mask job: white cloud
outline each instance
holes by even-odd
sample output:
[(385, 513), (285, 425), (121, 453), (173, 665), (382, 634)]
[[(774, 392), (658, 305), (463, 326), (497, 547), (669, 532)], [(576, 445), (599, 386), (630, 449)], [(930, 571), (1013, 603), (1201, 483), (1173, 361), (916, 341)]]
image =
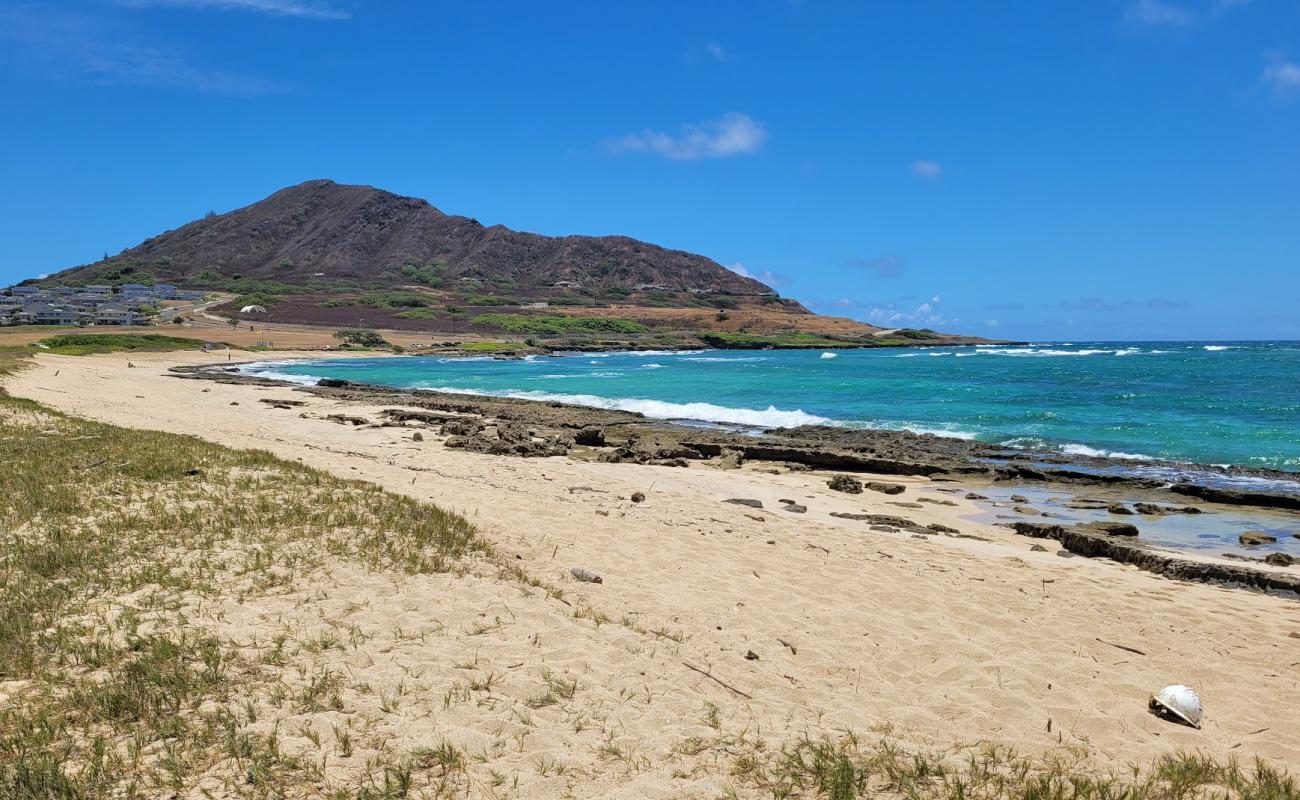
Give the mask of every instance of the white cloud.
[(725, 63), (731, 59), (731, 53), (721, 45), (715, 42), (710, 42), (704, 46), (704, 51), (715, 60), (721, 63)]
[(1283, 93), (1300, 90), (1300, 65), (1287, 61), (1277, 60), (1265, 68), (1261, 75), (1261, 80), (1270, 85), (1276, 92)]
[(939, 177), (941, 173), (941, 167), (939, 163), (931, 160), (917, 160), (912, 165), (912, 170), (914, 174), (922, 178), (929, 179), (935, 179)]
[(769, 270), (763, 270), (757, 273), (751, 271), (741, 262), (736, 262), (729, 267), (729, 269), (739, 275), (759, 281), (771, 287), (775, 287), (785, 282), (785, 277)]
[(1186, 9), (1176, 5), (1158, 0), (1137, 0), (1130, 4), (1124, 17), (1131, 22), (1154, 26), (1164, 26), (1175, 27), (1188, 25), (1193, 21), (1194, 15)]
[(309, 0), (117, 0), (120, 5), (134, 8), (165, 7), (249, 11), (280, 16), (320, 19), (347, 19), (351, 16), (349, 12), (328, 3)]
[(934, 295), (929, 302), (923, 302), (911, 310), (892, 303), (883, 304), (872, 308), (866, 315), (867, 319), (875, 324), (887, 326), (892, 325), (934, 325), (953, 324), (956, 320), (946, 320), (939, 312), (936, 307), (940, 302), (939, 295)]
[(719, 119), (702, 123), (683, 125), (680, 133), (675, 135), (659, 131), (648, 130), (605, 141), (605, 148), (614, 153), (641, 152), (654, 154), (673, 160), (687, 161), (752, 154), (760, 150), (767, 137), (766, 127), (744, 113), (730, 112)]
[(283, 91), (283, 87), (253, 76), (193, 66), (182, 55), (147, 44), (129, 41), (120, 31), (110, 30), (100, 22), (80, 14), (38, 10), (0, 10), (0, 40), (9, 40), (23, 67), (44, 77), (58, 79), (76, 75), (107, 84), (150, 86), (236, 96), (259, 95)]
[(996, 319), (989, 319), (985, 321), (985, 325), (990, 328), (996, 328), (1000, 327), (1000, 321)]

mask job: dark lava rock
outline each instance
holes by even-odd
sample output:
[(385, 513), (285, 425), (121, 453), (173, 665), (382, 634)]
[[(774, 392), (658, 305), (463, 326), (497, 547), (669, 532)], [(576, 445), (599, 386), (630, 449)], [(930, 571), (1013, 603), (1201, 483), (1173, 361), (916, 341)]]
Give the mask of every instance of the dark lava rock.
[(972, 492), (968, 492), (965, 496), (965, 499), (970, 500), (985, 500), (989, 499), (986, 496)]
[(756, 499), (752, 499), (732, 498), (723, 501), (732, 504), (745, 506), (758, 509), (762, 509), (763, 505), (761, 501)]
[(1112, 514), (1121, 515), (1132, 515), (1136, 512), (1120, 503), (1116, 503), (1108, 507), (1107, 511)]
[(1278, 494), (1266, 492), (1254, 492), (1190, 484), (1178, 484), (1169, 488), (1172, 492), (1201, 499), (1206, 501), (1226, 504), (1247, 505), (1262, 507), (1300, 509), (1300, 494)]
[(1128, 523), (1099, 521), (1084, 524), (1077, 527), (1090, 531), (1112, 536), (1135, 537), (1139, 536), (1139, 529), (1134, 525)]
[(632, 493), (630, 498), (631, 502), (636, 503), (641, 503), (645, 501), (646, 497), (644, 493), (639, 491)]
[(601, 447), (605, 446), (606, 442), (603, 429), (593, 426), (587, 426), (578, 431), (575, 435), (575, 444), (584, 446)]
[(1276, 536), (1262, 531), (1248, 531), (1243, 533), (1238, 537), (1241, 544), (1250, 546), (1277, 542)]
[(320, 378), (316, 385), (320, 387), (331, 388), (342, 388), (350, 386), (351, 382), (346, 380), (331, 378)]
[(961, 533), (958, 529), (938, 523), (933, 523), (926, 526), (929, 530), (940, 533), (948, 533), (952, 534)]
[(448, 436), (471, 436), (476, 434), (483, 430), (485, 426), (483, 422), (479, 419), (471, 418), (461, 419), (449, 420), (443, 423), (440, 429), (441, 435)]
[(1029, 502), (1028, 498), (1022, 495), (1014, 494), (1010, 496), (1009, 501), (1015, 503), (1025, 503)]
[(807, 512), (807, 508), (805, 505), (794, 503), (784, 504), (783, 510), (792, 513), (797, 513), (801, 514)]
[(853, 494), (861, 494), (863, 490), (863, 484), (855, 478), (843, 475), (837, 475), (828, 482), (828, 487), (835, 491)]
[(1038, 544), (1032, 544), (1030, 550), (1036, 552), (1047, 552), (1049, 549)]
[(1134, 510), (1138, 513), (1144, 515), (1161, 515), (1167, 513), (1166, 509), (1160, 507), (1151, 503), (1134, 503)]
[(417, 431), (412, 434), (412, 441), (417, 442), (421, 442), (425, 440), (421, 432)]
[(889, 495), (897, 495), (905, 492), (905, 486), (900, 484), (875, 481), (868, 481), (862, 486), (867, 489)]
[(1017, 513), (1028, 516), (1041, 516), (1041, 512), (1031, 507), (1025, 506), (1016, 506), (1012, 509)]
[(1275, 566), (1291, 566), (1295, 564), (1296, 560), (1293, 556), (1283, 553), (1274, 553), (1267, 556), (1263, 559), (1264, 562)]
[(725, 448), (718, 457), (718, 467), (724, 469), (736, 469), (740, 468), (744, 461), (744, 454), (741, 450), (730, 448)]
[(1104, 501), (1086, 498), (1076, 498), (1064, 504), (1066, 508), (1081, 510), (1109, 510), (1112, 504)]

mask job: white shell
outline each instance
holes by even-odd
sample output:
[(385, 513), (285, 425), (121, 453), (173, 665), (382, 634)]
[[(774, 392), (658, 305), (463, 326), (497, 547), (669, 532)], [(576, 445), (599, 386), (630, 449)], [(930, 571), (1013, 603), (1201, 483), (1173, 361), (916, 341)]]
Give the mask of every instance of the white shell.
[(1203, 714), (1201, 699), (1194, 689), (1183, 685), (1171, 685), (1163, 688), (1152, 696), (1152, 703), (1161, 707), (1196, 728), (1200, 728)]

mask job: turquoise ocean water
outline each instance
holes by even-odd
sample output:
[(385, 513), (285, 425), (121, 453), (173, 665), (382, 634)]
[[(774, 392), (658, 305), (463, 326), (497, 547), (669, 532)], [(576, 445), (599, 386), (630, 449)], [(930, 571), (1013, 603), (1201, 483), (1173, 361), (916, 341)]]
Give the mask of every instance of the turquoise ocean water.
[(421, 357), (354, 358), (256, 365), (249, 372), (307, 382), (323, 376), (391, 386), (542, 399), (643, 412), (646, 416), (760, 427), (821, 423), (858, 427), (911, 430), (1070, 453), (1120, 456), (1136, 463), (1153, 458), (1216, 464), (1236, 464), (1300, 472), (1300, 343), (1113, 342), (893, 350), (789, 351), (710, 351), (572, 354), (516, 360)]

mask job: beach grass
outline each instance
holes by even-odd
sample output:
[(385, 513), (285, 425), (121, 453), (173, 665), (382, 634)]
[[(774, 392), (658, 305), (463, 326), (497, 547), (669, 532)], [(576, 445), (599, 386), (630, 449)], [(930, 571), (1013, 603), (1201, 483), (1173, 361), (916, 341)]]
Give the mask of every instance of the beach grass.
[(153, 334), (67, 334), (43, 339), (38, 343), (38, 349), (58, 355), (84, 355), (127, 351), (158, 352), (193, 350), (201, 349), (206, 342), (196, 339)]
[[(229, 794), (273, 798), (319, 778), (319, 764), (283, 752), (275, 733), (254, 727), (252, 707), (285, 703), (284, 680), (293, 663), (275, 669), (272, 644), (260, 648), (222, 636), (213, 626), (198, 623), (204, 604), (219, 596), (251, 597), (285, 591), (316, 572), (327, 559), (341, 560), (392, 574), (431, 574), (455, 569), (464, 558), (487, 549), (469, 521), (435, 507), (254, 451), (236, 451), (186, 436), (124, 429), (62, 415), (29, 401), (0, 395), (0, 497), (0, 738), (0, 798), (88, 798), (160, 796), (198, 785)], [(323, 678), (296, 692), (301, 702), (338, 706), (337, 686)], [(0, 369), (12, 367), (18, 360), (4, 357)]]

